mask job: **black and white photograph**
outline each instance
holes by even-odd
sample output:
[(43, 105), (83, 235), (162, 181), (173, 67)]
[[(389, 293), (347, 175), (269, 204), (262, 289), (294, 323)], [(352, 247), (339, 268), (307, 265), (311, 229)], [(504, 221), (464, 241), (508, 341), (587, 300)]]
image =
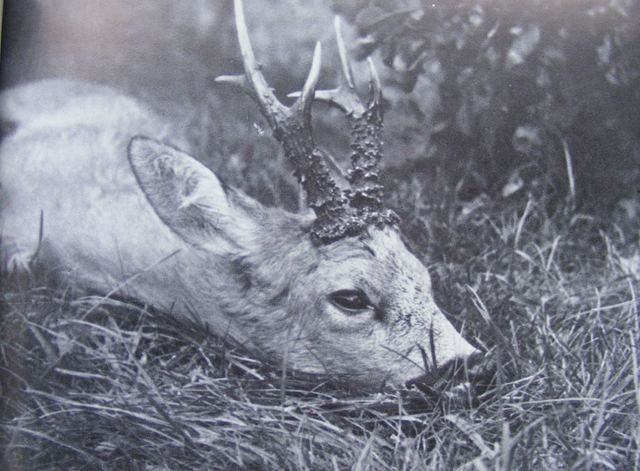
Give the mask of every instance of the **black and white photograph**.
[(0, 468), (6, 470), (640, 470), (640, 0), (3, 0), (0, 55)]

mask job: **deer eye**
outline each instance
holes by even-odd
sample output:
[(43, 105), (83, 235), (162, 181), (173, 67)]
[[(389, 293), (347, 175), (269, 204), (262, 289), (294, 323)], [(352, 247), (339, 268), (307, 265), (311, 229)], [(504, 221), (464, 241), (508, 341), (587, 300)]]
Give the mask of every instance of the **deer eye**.
[(372, 304), (366, 294), (360, 290), (351, 290), (347, 289), (333, 292), (329, 296), (330, 301), (336, 306), (341, 309), (348, 312), (355, 313), (372, 308)]

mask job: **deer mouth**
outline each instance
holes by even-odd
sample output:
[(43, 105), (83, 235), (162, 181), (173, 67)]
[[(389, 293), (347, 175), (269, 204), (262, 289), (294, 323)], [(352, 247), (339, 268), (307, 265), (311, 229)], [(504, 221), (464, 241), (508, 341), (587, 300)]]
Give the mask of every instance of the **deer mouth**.
[(476, 406), (482, 397), (492, 390), (495, 383), (496, 366), (493, 358), (478, 352), (464, 358), (456, 358), (437, 368), (423, 374), (406, 382), (405, 386), (409, 389), (417, 389), (430, 398), (437, 399), (445, 398), (450, 402), (457, 402), (461, 400)]

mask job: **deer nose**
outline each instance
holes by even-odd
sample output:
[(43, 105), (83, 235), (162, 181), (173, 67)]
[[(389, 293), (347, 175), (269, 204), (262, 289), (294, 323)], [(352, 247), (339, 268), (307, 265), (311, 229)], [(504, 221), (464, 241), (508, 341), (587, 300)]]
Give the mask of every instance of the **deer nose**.
[(478, 365), (482, 364), (485, 358), (485, 354), (477, 350), (476, 350), (464, 360), (465, 365), (464, 365), (468, 372), (471, 372), (478, 367)]
[(494, 362), (483, 353), (475, 349), (472, 353), (466, 356), (457, 357), (449, 361), (436, 369), (429, 371), (417, 378), (412, 379), (406, 383), (407, 387), (415, 386), (424, 390), (425, 387), (432, 392), (435, 390), (447, 389), (457, 384), (468, 383), (479, 385), (479, 390), (485, 391), (490, 387), (495, 370)]
[(458, 381), (468, 381), (472, 383), (484, 384), (488, 384), (493, 380), (496, 370), (496, 366), (494, 356), (486, 354), (475, 349), (469, 356), (457, 358), (449, 362), (438, 369), (440, 376), (447, 376)]
[(469, 380), (473, 385), (477, 395), (480, 395), (492, 389), (495, 385), (497, 367), (495, 357), (490, 353), (485, 355), (479, 352), (478, 356), (474, 353), (467, 361), (467, 373)]
[(456, 357), (438, 368), (437, 372), (438, 376), (442, 378), (444, 377), (458, 381), (462, 381), (473, 380), (473, 378), (481, 368), (481, 366), (484, 362), (486, 356), (481, 352), (475, 349), (472, 353), (466, 356)]

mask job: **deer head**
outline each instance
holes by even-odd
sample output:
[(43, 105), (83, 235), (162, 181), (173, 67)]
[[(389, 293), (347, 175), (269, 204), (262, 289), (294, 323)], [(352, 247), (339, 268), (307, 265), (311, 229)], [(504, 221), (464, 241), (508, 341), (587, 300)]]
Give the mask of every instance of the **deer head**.
[[(370, 100), (366, 105), (358, 97), (338, 22), (336, 28), (342, 67), (342, 83), (335, 90), (315, 91), (320, 68), (320, 44), (315, 47), (310, 73), (293, 106), (287, 107), (277, 100), (259, 69), (251, 46), (240, 0), (235, 1), (236, 24), (244, 65), (244, 75), (219, 77), (217, 81), (240, 85), (253, 98), (273, 130), (306, 193), (307, 204), (313, 211), (296, 215), (276, 208), (266, 208), (240, 191), (224, 187), (213, 173), (184, 153), (166, 145), (142, 137), (134, 138), (129, 148), (129, 159), (142, 189), (162, 220), (197, 251), (202, 274), (190, 287), (196, 297), (210, 296), (255, 345), (283, 360), (293, 369), (342, 375), (351, 383), (375, 388), (385, 382), (396, 384), (439, 371), (455, 362), (478, 356), (478, 351), (461, 337), (434, 302), (429, 271), (404, 245), (394, 212), (383, 209), (383, 189), (379, 181), (382, 125), (381, 86), (371, 61)], [(315, 144), (311, 130), (311, 108), (313, 99), (322, 100), (342, 110), (351, 126), (351, 168), (346, 175), (336, 174), (331, 157)]]

